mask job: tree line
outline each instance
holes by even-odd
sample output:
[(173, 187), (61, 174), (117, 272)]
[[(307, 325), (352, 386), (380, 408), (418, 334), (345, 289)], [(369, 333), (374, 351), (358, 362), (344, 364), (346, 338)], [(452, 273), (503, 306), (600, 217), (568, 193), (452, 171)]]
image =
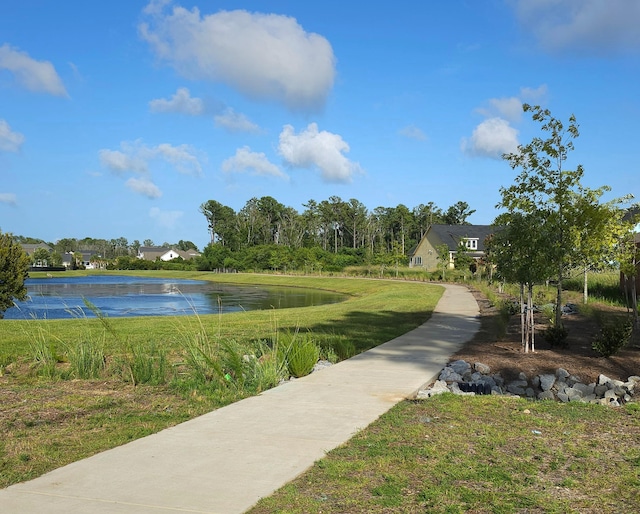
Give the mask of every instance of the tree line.
[(395, 207), (380, 207), (370, 210), (360, 201), (352, 198), (346, 201), (337, 196), (318, 202), (312, 199), (303, 205), (305, 209), (300, 212), (279, 202), (270, 195), (259, 198), (252, 198), (238, 211), (215, 200), (210, 200), (200, 205), (200, 211), (206, 218), (211, 242), (225, 247), (234, 252), (253, 246), (268, 245), (283, 245), (294, 249), (317, 247), (336, 254), (345, 249), (364, 250), (370, 254), (398, 253), (404, 256), (422, 237), (430, 224), (469, 224), (466, 219), (475, 212), (466, 202), (460, 201), (444, 211), (431, 202), (410, 209), (402, 204)]

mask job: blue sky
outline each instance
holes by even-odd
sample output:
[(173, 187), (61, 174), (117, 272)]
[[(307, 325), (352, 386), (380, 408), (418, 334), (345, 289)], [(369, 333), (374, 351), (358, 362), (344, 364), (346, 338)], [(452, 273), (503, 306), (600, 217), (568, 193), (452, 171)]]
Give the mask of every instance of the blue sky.
[(207, 223), (198, 206), (212, 198), (239, 211), (251, 197), (270, 196), (302, 213), (307, 200), (323, 201), (333, 195), (363, 202), (369, 209), (434, 203), (444, 209), (461, 200), (477, 211), (467, 220), (474, 224), (492, 223), (500, 187), (512, 185), (516, 174), (499, 156), (539, 134), (537, 125), (521, 112), (521, 102), (546, 106), (557, 119), (576, 115), (581, 131), (566, 167), (585, 166), (584, 185), (613, 187), (608, 199), (630, 193), (640, 198), (638, 127), (640, 110), (640, 0), (561, 0), (333, 1), (114, 1), (110, 2), (23, 0), (0, 3), (0, 231), (52, 241), (66, 237), (166, 241), (191, 240), (201, 249), (208, 241)]

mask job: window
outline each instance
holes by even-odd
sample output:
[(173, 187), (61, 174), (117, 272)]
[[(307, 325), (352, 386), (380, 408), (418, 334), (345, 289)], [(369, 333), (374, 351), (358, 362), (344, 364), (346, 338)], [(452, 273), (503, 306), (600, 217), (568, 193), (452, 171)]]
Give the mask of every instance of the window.
[(467, 238), (466, 237), (465, 242), (466, 247), (472, 250), (477, 250), (478, 246), (478, 238)]

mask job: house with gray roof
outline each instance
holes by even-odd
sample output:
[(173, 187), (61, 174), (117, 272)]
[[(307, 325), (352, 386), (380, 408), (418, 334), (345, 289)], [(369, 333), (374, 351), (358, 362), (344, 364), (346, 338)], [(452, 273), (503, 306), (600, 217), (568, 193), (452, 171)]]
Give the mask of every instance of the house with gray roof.
[(434, 270), (442, 265), (438, 260), (438, 247), (446, 243), (449, 251), (449, 268), (453, 268), (456, 255), (460, 241), (464, 242), (470, 256), (477, 260), (485, 256), (485, 240), (496, 231), (497, 227), (490, 225), (451, 225), (431, 224), (417, 245), (409, 251), (409, 267), (421, 267), (427, 270)]

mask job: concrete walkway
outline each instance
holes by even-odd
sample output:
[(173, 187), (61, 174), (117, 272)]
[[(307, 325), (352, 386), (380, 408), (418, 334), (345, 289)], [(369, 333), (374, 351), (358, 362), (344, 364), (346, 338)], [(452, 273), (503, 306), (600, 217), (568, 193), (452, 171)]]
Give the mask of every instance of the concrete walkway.
[(53, 471), (37, 479), (0, 490), (0, 509), (1, 513), (128, 514), (156, 514), (166, 512), (215, 513), (241, 513), (303, 472), (330, 450), (340, 445), (403, 399), (409, 397), (438, 374), (454, 352), (473, 336), (479, 327), (477, 304), (469, 291), (462, 286), (448, 285), (430, 320), (419, 328), (353, 358), (174, 427)]

